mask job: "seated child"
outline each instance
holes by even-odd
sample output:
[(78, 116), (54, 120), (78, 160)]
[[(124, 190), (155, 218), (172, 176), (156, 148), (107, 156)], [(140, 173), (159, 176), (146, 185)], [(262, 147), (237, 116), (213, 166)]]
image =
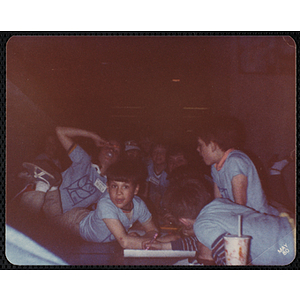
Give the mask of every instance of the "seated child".
[(295, 148), (289, 155), (280, 160), (278, 157), (278, 154), (273, 155), (270, 160), (268, 164), (269, 170), (268, 182), (267, 197), (271, 204), (280, 210), (283, 206), (286, 209), (288, 209), (291, 215), (295, 216), (296, 209), (295, 196), (294, 194), (296, 186), (295, 185)]
[(125, 142), (125, 150), (124, 148), (125, 153), (125, 157), (130, 160), (137, 160), (141, 158), (141, 150), (139, 146), (134, 140), (130, 140)]
[(212, 120), (200, 129), (197, 134), (198, 140), (198, 146), (197, 150), (206, 164), (211, 166), (211, 173), (214, 183), (214, 194), (215, 198), (227, 198), (236, 203), (250, 207), (262, 213), (269, 213), (278, 215), (278, 211), (267, 203), (266, 197), (262, 187), (258, 173), (253, 163), (248, 156), (239, 149), (242, 140), (241, 127), (238, 121), (232, 118), (220, 118)]
[(167, 158), (168, 170), (167, 172), (170, 176), (174, 170), (180, 166), (184, 165), (188, 165), (189, 161), (187, 156), (186, 151), (183, 146), (179, 145), (180, 144), (175, 144), (170, 147), (167, 154)]
[(140, 140), (139, 138), (139, 143), (141, 150), (142, 159), (144, 163), (145, 163), (147, 167), (148, 165), (151, 160), (151, 153), (150, 153), (153, 142), (153, 137), (151, 133), (147, 133), (143, 131), (141, 131)]
[(144, 199), (147, 195), (146, 194), (146, 182), (148, 175), (147, 165), (145, 163), (142, 157), (142, 155), (141, 150), (139, 146), (134, 140), (132, 140), (125, 142), (124, 157), (124, 158), (132, 161), (136, 163), (140, 168), (141, 176), (141, 181), (139, 184), (139, 192), (138, 196)]
[(147, 190), (147, 196), (150, 201), (154, 205), (156, 213), (159, 213), (161, 209), (161, 201), (168, 184), (166, 169), (167, 165), (166, 158), (167, 150), (167, 146), (161, 143), (157, 142), (153, 144), (151, 152), (151, 161), (148, 167)]
[[(293, 220), (286, 214), (281, 214), (281, 216), (277, 216), (261, 213), (249, 207), (237, 204), (226, 198), (218, 198), (210, 202), (209, 196), (206, 191), (204, 185), (193, 180), (187, 179), (179, 186), (174, 188), (172, 192), (172, 201), (168, 202), (171, 213), (179, 219), (179, 221), (188, 226), (192, 226), (200, 247), (200, 258), (202, 249), (208, 259), (210, 254), (218, 265), (225, 264), (224, 240), (223, 238), (225, 234), (234, 235), (238, 235), (238, 215), (242, 215), (243, 225), (243, 234), (251, 236), (249, 259), (249, 264), (256, 265), (287, 265), (293, 261), (295, 254), (295, 231)], [(152, 248), (160, 249), (170, 247), (175, 250), (181, 247), (182, 241), (169, 241), (164, 246), (159, 246), (159, 241), (163, 241), (163, 238), (159, 238), (157, 242), (153, 243)]]
[[(143, 249), (143, 242), (154, 237), (154, 233), (158, 232), (152, 220), (152, 217), (146, 205), (137, 195), (139, 187), (140, 174), (138, 166), (133, 162), (126, 160), (120, 161), (111, 166), (107, 171), (107, 184), (108, 192), (105, 193), (100, 200), (95, 211), (91, 211), (80, 223), (79, 227), (82, 238), (88, 241), (97, 242), (109, 242), (116, 239), (123, 248), (136, 249)], [(138, 236), (134, 234), (127, 233), (135, 221), (139, 221), (146, 233), (144, 236)]]
[[(198, 241), (195, 235), (193, 228), (194, 221), (198, 215), (199, 210), (198, 208), (200, 200), (204, 203), (209, 203), (211, 198), (210, 194), (206, 190), (204, 186), (204, 180), (194, 176), (188, 177), (188, 173), (186, 176), (182, 177), (180, 181), (171, 181), (164, 197), (166, 208), (172, 214), (173, 218), (183, 226), (183, 230), (179, 233), (171, 234), (157, 238), (156, 242), (151, 245), (150, 249), (167, 250), (180, 250), (197, 251), (197, 258), (200, 263), (207, 265), (213, 265), (215, 264), (212, 258), (210, 250)], [(189, 204), (185, 206), (181, 205), (181, 201)], [(199, 190), (203, 191), (201, 195)], [(149, 246), (147, 242), (145, 246)]]

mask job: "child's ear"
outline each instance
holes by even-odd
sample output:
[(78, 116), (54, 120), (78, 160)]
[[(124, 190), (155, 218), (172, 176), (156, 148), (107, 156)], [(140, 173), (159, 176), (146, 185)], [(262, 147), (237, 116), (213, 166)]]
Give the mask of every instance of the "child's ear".
[(139, 190), (139, 185), (138, 183), (135, 189), (134, 194), (134, 195), (138, 195), (137, 194)]

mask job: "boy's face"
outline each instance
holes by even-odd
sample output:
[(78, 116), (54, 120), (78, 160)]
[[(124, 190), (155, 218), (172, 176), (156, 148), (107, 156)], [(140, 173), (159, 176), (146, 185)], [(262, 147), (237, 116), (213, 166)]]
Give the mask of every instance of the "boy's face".
[(98, 159), (101, 165), (105, 165), (106, 164), (110, 165), (117, 161), (120, 155), (120, 145), (117, 141), (111, 140), (110, 142), (109, 140), (109, 145), (102, 147), (99, 154)]
[(214, 158), (214, 153), (212, 148), (213, 146), (212, 142), (210, 142), (207, 146), (205, 143), (201, 138), (198, 138), (198, 145), (197, 150), (202, 157), (206, 165), (211, 165), (215, 163), (216, 162)]
[(175, 169), (180, 166), (185, 165), (187, 165), (188, 161), (187, 160), (184, 156), (183, 154), (177, 154), (170, 156), (168, 160), (168, 166), (170, 174), (174, 169)]
[(114, 205), (121, 209), (128, 209), (131, 207), (131, 203), (134, 196), (138, 193), (139, 187), (139, 185), (135, 185), (131, 182), (109, 181), (107, 185), (110, 198)]
[(158, 165), (165, 164), (166, 160), (166, 155), (167, 149), (162, 146), (157, 146), (153, 149), (152, 156), (152, 160), (154, 164)]

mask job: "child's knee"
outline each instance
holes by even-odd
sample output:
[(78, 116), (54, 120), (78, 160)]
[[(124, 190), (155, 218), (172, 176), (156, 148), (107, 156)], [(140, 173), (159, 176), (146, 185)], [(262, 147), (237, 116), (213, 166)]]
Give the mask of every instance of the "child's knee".
[(51, 191), (47, 193), (45, 197), (45, 201), (43, 206), (43, 210), (44, 214), (48, 217), (55, 217), (63, 214), (62, 208), (59, 191), (57, 190), (53, 191)]
[(22, 196), (20, 201), (20, 205), (24, 208), (29, 210), (33, 212), (40, 212), (41, 209), (44, 203), (45, 197), (45, 193), (38, 191), (27, 191), (29, 192), (24, 192)]

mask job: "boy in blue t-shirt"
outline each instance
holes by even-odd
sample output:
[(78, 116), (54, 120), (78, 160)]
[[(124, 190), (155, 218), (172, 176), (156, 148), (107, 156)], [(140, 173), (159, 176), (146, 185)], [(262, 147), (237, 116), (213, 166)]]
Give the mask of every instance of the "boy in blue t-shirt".
[(167, 166), (167, 162), (166, 158), (167, 154), (167, 146), (161, 142), (153, 143), (151, 150), (151, 160), (148, 166), (148, 174), (146, 192), (148, 198), (153, 206), (156, 213), (160, 215), (162, 208), (162, 199), (169, 182), (167, 178), (168, 175), (166, 171)]
[(264, 191), (263, 191), (260, 179), (256, 169), (252, 161), (246, 154), (239, 150), (242, 140), (242, 126), (236, 119), (220, 117), (211, 120), (198, 130), (197, 136), (198, 138), (198, 145), (197, 150), (206, 164), (211, 166), (211, 173), (214, 183), (214, 198), (227, 198), (238, 204), (248, 206), (262, 213), (269, 213), (278, 215), (278, 211), (274, 208), (268, 205)]
[[(71, 166), (61, 174), (61, 180), (57, 180), (57, 176), (49, 164), (44, 161), (36, 161), (34, 164), (28, 163), (23, 164), (28, 170), (35, 183), (35, 190), (22, 193), (21, 205), (26, 208), (35, 213), (43, 211), (46, 217), (49, 217), (61, 225), (70, 224), (69, 219), (76, 220), (81, 218), (81, 210), (78, 211), (78, 219), (75, 213), (76, 209), (88, 207), (97, 202), (102, 195), (106, 190), (106, 171), (108, 167), (119, 159), (121, 150), (119, 141), (111, 140), (108, 142), (95, 133), (81, 129), (64, 127), (57, 127), (56, 132), (59, 140), (67, 152), (72, 162)], [(100, 148), (96, 161), (97, 164), (92, 163), (91, 157), (78, 145), (73, 140), (78, 137), (89, 138), (93, 140), (96, 146)]]
[[(251, 236), (248, 264), (255, 265), (286, 265), (292, 262), (295, 256), (295, 229), (294, 220), (290, 218), (287, 213), (283, 213), (277, 216), (261, 213), (249, 207), (237, 204), (228, 199), (222, 198), (218, 198), (212, 201), (210, 196), (207, 192), (203, 183), (199, 180), (186, 178), (178, 184), (170, 186), (169, 191), (172, 201), (168, 201), (168, 208), (173, 215), (187, 228), (192, 228), (193, 234), (189, 238), (183, 237), (169, 236), (158, 238), (156, 242), (152, 244), (150, 249), (194, 250), (196, 248), (191, 244), (196, 240), (196, 245), (198, 253), (198, 260), (210, 264), (225, 265), (224, 235), (238, 235), (238, 215), (242, 215), (242, 221), (243, 235), (247, 235)], [(144, 243), (147, 247), (148, 242)]]
[[(107, 172), (107, 191), (99, 201), (96, 210), (90, 212), (87, 216), (83, 218), (79, 225), (80, 234), (83, 239), (94, 242), (109, 242), (116, 239), (123, 248), (136, 249), (143, 249), (143, 243), (152, 238), (158, 231), (153, 222), (151, 214), (145, 204), (137, 195), (141, 178), (140, 168), (135, 162), (124, 160), (116, 163), (109, 168)], [(136, 220), (140, 222), (145, 232), (145, 236), (139, 236), (135, 233), (127, 233)]]

